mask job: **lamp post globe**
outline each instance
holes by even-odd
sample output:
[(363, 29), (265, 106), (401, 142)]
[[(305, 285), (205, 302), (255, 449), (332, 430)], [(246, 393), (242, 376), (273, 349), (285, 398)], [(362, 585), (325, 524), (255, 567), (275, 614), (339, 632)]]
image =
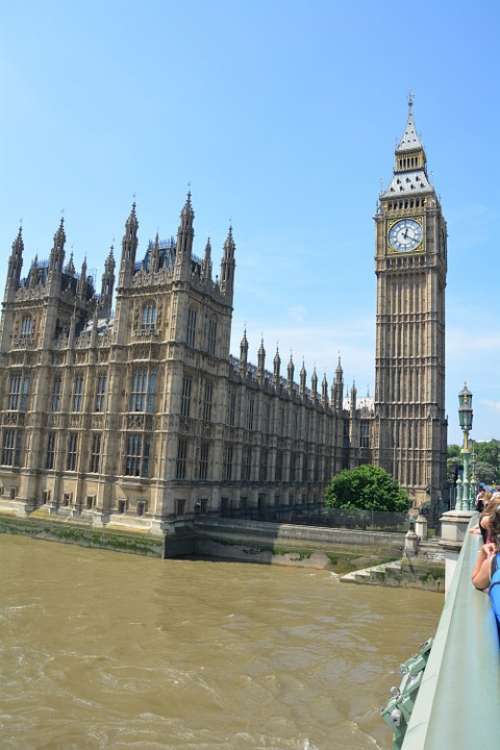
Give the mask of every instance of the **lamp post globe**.
[(459, 393), (458, 397), (459, 403), (459, 424), (463, 432), (463, 446), (462, 450), (463, 464), (463, 475), (461, 484), (458, 488), (456, 510), (469, 511), (473, 506), (474, 483), (470, 474), (470, 469), (469, 465), (470, 461), (469, 433), (472, 428), (473, 417), (472, 400), (472, 393), (465, 382), (463, 389)]
[(473, 414), (472, 403), (472, 393), (468, 388), (466, 382), (463, 388), (459, 393), (458, 397), (459, 401), (459, 422), (461, 429), (468, 432), (472, 429)]

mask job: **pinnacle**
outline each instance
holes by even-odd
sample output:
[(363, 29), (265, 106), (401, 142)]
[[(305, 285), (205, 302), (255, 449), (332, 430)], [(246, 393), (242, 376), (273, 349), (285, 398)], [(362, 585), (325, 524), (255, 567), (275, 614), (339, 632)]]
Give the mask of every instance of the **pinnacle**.
[(410, 94), (408, 101), (408, 113), (406, 126), (396, 151), (405, 151), (418, 149), (422, 149), (423, 145), (417, 133), (413, 115), (413, 96)]

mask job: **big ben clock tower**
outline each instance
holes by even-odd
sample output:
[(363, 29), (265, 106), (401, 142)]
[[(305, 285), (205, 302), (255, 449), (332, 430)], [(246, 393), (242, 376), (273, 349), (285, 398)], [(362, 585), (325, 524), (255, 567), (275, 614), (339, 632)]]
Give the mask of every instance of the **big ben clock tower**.
[(407, 124), (395, 153), (394, 173), (390, 185), (380, 196), (376, 218), (376, 265), (377, 287), (375, 414), (373, 426), (373, 460), (392, 474), (408, 492), (417, 507), (430, 498), (435, 509), (439, 509), (446, 482), (447, 425), (445, 415), (445, 297), (447, 261), (446, 255), (447, 229), (438, 197), (428, 178), (425, 152), (416, 130), (413, 115), (413, 102), (410, 96)]

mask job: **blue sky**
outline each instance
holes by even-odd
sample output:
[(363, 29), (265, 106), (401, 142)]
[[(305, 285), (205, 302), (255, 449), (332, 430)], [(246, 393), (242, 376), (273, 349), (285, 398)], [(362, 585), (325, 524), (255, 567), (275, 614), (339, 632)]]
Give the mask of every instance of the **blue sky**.
[(417, 4), (268, 1), (142, 2), (0, 3), (0, 81), (2, 100), (0, 127), (0, 179), (2, 274), (19, 219), (23, 218), (27, 263), (33, 254), (46, 258), (63, 207), (69, 246), (73, 245), (77, 265), (87, 254), (90, 268), (100, 269), (113, 236), (118, 246), (134, 192), (137, 196), (141, 248), (158, 230), (163, 238), (175, 233), (188, 182), (192, 184), (197, 252), (210, 234), (217, 263), (230, 218), (237, 243), (237, 272), (232, 347), (235, 352), (246, 321), (253, 360), (263, 331), (269, 363), (277, 340), (285, 359), (292, 349), (297, 363), (304, 356), (310, 373), (314, 364), (330, 378), (340, 349), (347, 379), (355, 378), (360, 392), (373, 388), (375, 284), (373, 215), (380, 186), (390, 180), (395, 142), (405, 125), (407, 91), (415, 91), (415, 120), (426, 147), (433, 182), (440, 193), (449, 229), (449, 268), (447, 294), (447, 401), (451, 440), (457, 440), (456, 394), (466, 378), (474, 394), (476, 440), (500, 436), (500, 263), (499, 34), (500, 6), (492, 2), (421, 2)]

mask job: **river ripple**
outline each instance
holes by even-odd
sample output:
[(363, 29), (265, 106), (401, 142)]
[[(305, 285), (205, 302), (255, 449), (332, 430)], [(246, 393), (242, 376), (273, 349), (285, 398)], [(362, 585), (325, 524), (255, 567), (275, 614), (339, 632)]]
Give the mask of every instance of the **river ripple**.
[(165, 561), (0, 535), (0, 726), (2, 750), (92, 750), (104, 748), (119, 750), (363, 750), (390, 746), (390, 735), (379, 719), (378, 708), (387, 699), (389, 686), (400, 682), (398, 668), (435, 629), (442, 604), (441, 595), (416, 591), (341, 585), (327, 572), (223, 562), (180, 560)]

